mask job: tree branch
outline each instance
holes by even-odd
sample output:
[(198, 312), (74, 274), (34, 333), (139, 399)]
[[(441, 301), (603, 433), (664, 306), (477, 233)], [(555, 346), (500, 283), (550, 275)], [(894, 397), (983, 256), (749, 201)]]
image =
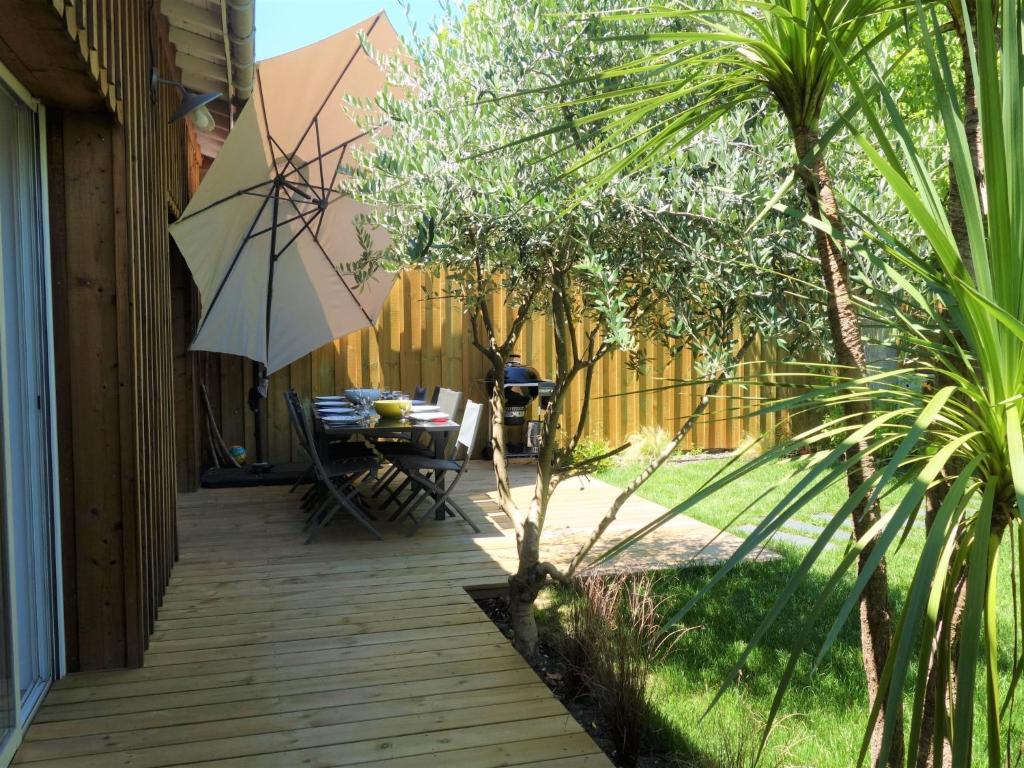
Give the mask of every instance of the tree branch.
[(580, 548), (570, 562), (566, 572), (570, 576), (576, 572), (582, 562), (615, 520), (619, 511), (629, 498), (662, 466), (691, 431), (708, 407), (712, 398), (727, 381), (729, 372), (743, 359), (756, 337), (756, 333), (752, 329), (741, 343), (732, 357), (732, 365), (722, 370), (706, 387), (697, 406), (661, 452), (618, 494), (589, 538)]

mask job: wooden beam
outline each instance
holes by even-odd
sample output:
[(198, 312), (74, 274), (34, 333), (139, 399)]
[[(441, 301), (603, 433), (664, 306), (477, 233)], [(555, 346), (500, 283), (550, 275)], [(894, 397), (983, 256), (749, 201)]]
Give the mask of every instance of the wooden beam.
[(186, 77), (186, 73), (191, 73), (215, 81), (227, 84), (226, 68), (222, 64), (184, 52), (179, 51), (174, 59), (182, 74), (182, 77)]
[(219, 62), (225, 62), (223, 49), (219, 41), (177, 27), (171, 26), (169, 30), (169, 39), (178, 52), (184, 52), (197, 57)]
[(180, 0), (161, 0), (161, 10), (171, 21), (173, 26), (180, 26), (184, 28), (193, 27), (204, 32), (210, 32), (221, 35), (221, 23), (219, 15), (205, 10)]
[[(105, 103), (100, 89), (91, 76), (88, 63), (82, 57), (79, 44), (70, 35), (67, 21), (59, 16), (50, 3), (41, 3), (36, 0), (0, 0), (0, 59), (31, 94), (48, 105), (71, 109), (90, 110), (102, 109)], [(74, 25), (77, 34), (77, 23), (73, 19), (69, 22)]]
[(227, 96), (225, 83), (212, 80), (203, 76), (187, 72), (183, 72), (181, 81), (189, 90), (199, 93), (208, 93), (213, 92), (220, 93), (223, 98)]
[(230, 112), (229, 111), (229, 107), (223, 99), (218, 99), (207, 105), (210, 112), (217, 118), (224, 118), (226, 126)]

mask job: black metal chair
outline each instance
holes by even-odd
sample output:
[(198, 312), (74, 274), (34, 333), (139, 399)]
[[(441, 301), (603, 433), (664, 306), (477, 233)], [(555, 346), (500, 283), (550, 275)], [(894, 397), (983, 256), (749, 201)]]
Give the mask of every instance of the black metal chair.
[[(411, 440), (392, 440), (385, 442), (379, 442), (375, 446), (392, 465), (377, 482), (371, 494), (371, 498), (376, 498), (386, 491), (402, 472), (391, 460), (393, 456), (418, 455), (434, 457), (434, 452), (430, 446)], [(456, 391), (438, 387), (435, 403), (440, 411), (447, 414), (454, 421), (462, 403), (462, 393)], [(393, 488), (383, 504), (387, 505), (396, 500), (413, 482), (406, 477), (397, 488)], [(446, 445), (444, 451), (448, 451)]]
[(379, 540), (384, 539), (372, 522), (369, 515), (360, 505), (356, 482), (376, 472), (380, 461), (369, 452), (364, 455), (353, 455), (334, 459), (328, 462), (323, 461), (315, 441), (310, 423), (297, 396), (292, 391), (287, 399), (290, 414), (301, 436), (300, 445), (310, 458), (317, 481), (316, 492), (308, 506), (306, 528), (309, 532), (305, 543), (310, 544), (325, 526), (342, 510), (358, 522)]
[[(291, 425), (301, 447), (308, 456), (309, 451), (305, 445), (305, 436), (301, 424), (303, 409), (299, 396), (293, 388), (289, 388), (282, 395), (285, 401)], [(371, 456), (372, 452), (364, 444), (349, 442), (330, 444), (329, 449), (328, 461), (345, 458), (365, 458)], [(288, 493), (292, 493), (303, 483), (313, 483), (316, 477), (314, 464), (311, 459), (303, 473), (295, 480)], [(315, 483), (303, 498), (304, 502), (315, 488)]]
[[(450, 499), (452, 491), (466, 470), (470, 462), (481, 419), (482, 405), (469, 401), (466, 405), (455, 446), (454, 455), (450, 458), (438, 458), (421, 454), (397, 455), (390, 459), (397, 469), (406, 474), (408, 483), (414, 488), (411, 496), (403, 502), (395, 496), (391, 498), (399, 503), (398, 511), (391, 517), (392, 521), (405, 517), (410, 518), (414, 524), (408, 535), (413, 535), (425, 520), (442, 509), (451, 510), (462, 518), (476, 533), (480, 533), (480, 529), (461, 508)], [(412, 512), (426, 499), (433, 499), (426, 511), (417, 518)], [(447, 476), (454, 472), (454, 476), (449, 483)]]

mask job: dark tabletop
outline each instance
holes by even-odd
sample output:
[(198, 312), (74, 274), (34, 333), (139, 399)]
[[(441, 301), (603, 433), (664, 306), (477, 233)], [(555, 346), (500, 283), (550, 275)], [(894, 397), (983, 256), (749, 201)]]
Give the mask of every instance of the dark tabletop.
[(418, 421), (382, 418), (372, 423), (364, 422), (348, 424), (326, 422), (317, 415), (317, 421), (320, 428), (325, 434), (334, 435), (348, 435), (361, 434), (370, 435), (410, 431), (431, 433), (442, 432), (449, 432), (459, 429), (460, 425), (450, 419), (442, 423), (437, 423), (430, 421)]

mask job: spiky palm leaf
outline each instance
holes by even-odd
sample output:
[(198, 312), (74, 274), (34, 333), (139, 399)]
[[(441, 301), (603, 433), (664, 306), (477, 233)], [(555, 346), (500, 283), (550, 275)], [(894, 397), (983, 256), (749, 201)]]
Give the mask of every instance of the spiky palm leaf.
[[(608, 105), (577, 120), (577, 125), (601, 124), (603, 139), (570, 172), (592, 165), (599, 158), (613, 157), (589, 181), (596, 186), (671, 155), (744, 102), (760, 102), (769, 97), (776, 102), (794, 134), (803, 131), (817, 132), (826, 99), (831, 95), (842, 69), (842, 55), (859, 57), (887, 34), (889, 27), (876, 21), (888, 17), (897, 6), (890, 0), (762, 0), (742, 4), (716, 3), (698, 8), (681, 2), (599, 14), (603, 28), (633, 30), (655, 24), (656, 30), (609, 35), (608, 40), (632, 40), (646, 44), (646, 54), (601, 73), (600, 78), (619, 84), (602, 90), (589, 101)], [(874, 36), (865, 34), (874, 25)]]

